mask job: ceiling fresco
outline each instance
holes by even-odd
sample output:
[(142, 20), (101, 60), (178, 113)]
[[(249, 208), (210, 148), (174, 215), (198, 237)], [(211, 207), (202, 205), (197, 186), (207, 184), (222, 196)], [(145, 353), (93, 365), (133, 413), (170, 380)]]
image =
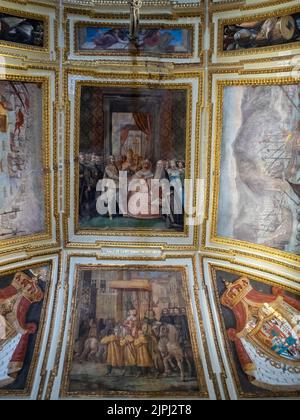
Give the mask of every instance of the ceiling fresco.
[(214, 0), (131, 0), (63, 0), (2, 0), (0, 7), (0, 399), (51, 400), (95, 399), (102, 400), (184, 400), (185, 414), (189, 415), (196, 400), (300, 399), (300, 11), (299, 0), (232, 1)]

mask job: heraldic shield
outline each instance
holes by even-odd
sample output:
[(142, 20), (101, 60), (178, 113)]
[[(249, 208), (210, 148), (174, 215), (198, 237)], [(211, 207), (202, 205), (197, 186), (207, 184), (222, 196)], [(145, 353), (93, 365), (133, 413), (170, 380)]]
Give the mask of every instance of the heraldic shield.
[(11, 282), (7, 287), (0, 289), (0, 385), (0, 389), (13, 383), (24, 364), (29, 341), (31, 335), (36, 333), (38, 326), (34, 323), (27, 322), (27, 316), (32, 305), (43, 300), (44, 294), (38, 284), (38, 278), (31, 273), (16, 272)]
[(226, 289), (221, 299), (222, 304), (233, 311), (236, 321), (236, 329), (228, 329), (229, 339), (234, 342), (239, 360), (244, 371), (253, 385), (269, 390), (276, 390), (281, 389), (294, 391), (300, 389), (300, 301), (291, 297), (280, 288), (272, 288), (272, 296), (257, 291), (253, 288), (249, 279), (242, 277), (233, 283), (225, 281)]

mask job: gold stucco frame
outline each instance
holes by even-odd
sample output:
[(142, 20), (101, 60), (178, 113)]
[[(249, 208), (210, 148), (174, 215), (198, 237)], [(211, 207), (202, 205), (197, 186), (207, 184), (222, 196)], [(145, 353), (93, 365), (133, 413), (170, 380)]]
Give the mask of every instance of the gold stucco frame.
[[(78, 40), (78, 31), (80, 28), (91, 27), (96, 27), (126, 28), (126, 25), (116, 23), (76, 21), (74, 28), (74, 52), (76, 56), (92, 56), (99, 57), (103, 56), (110, 57), (108, 56), (131, 57), (152, 57), (160, 59), (161, 58), (184, 58), (182, 59), (192, 58), (195, 50), (195, 43), (194, 24), (175, 24), (169, 25), (160, 23), (142, 24), (141, 28), (151, 29), (152, 28), (156, 28), (159, 26), (160, 29), (176, 29), (189, 30), (191, 35), (191, 52), (185, 53), (177, 53), (163, 54), (147, 52), (146, 53), (135, 51), (137, 52), (125, 51), (101, 51), (101, 50), (93, 52), (89, 50), (85, 52), (84, 50), (80, 50)], [(69, 39), (69, 35), (65, 38)]]
[[(230, 18), (227, 19), (219, 18), (217, 27), (212, 26), (213, 30), (211, 32), (211, 44), (213, 47), (213, 40), (217, 37), (217, 49), (216, 54), (218, 58), (232, 57), (238, 59), (256, 60), (264, 54), (268, 54), (272, 53), (275, 57), (277, 53), (287, 50), (287, 55), (296, 54), (300, 47), (300, 41), (264, 47), (235, 50), (236, 51), (223, 51), (223, 45), (224, 27), (228, 25), (233, 25), (241, 22), (243, 19), (251, 22), (259, 20), (259, 21), (270, 18), (283, 16), (300, 12), (300, 6), (296, 6), (282, 9), (278, 9), (267, 12), (260, 12), (259, 9), (262, 5), (257, 5), (253, 13), (244, 17)], [(245, 8), (245, 10), (251, 10), (255, 7), (251, 4), (251, 7)], [(265, 4), (266, 8), (269, 4)], [(217, 34), (213, 33), (217, 30)], [(270, 6), (272, 6), (271, 2)]]
[(235, 9), (239, 7), (240, 9), (241, 10), (258, 9), (266, 7), (279, 5), (288, 3), (289, 2), (294, 1), (292, 0), (267, 0), (259, 1), (257, 0), (257, 3), (252, 3), (246, 4), (246, 3), (239, 0), (223, 0), (216, 2), (212, 0), (210, 0), (210, 4), (209, 2), (210, 8), (214, 11), (224, 11), (231, 10)]
[[(38, 83), (42, 85), (43, 117), (42, 125), (43, 139), (42, 149), (43, 155), (44, 186), (45, 220), (44, 232), (32, 235), (26, 235), (14, 238), (10, 238), (0, 241), (0, 249), (3, 254), (18, 250), (31, 250), (35, 248), (47, 248), (55, 246), (55, 241), (57, 240), (59, 233), (57, 209), (57, 172), (56, 117), (55, 105), (52, 107), (51, 94), (54, 94), (51, 89), (51, 78), (50, 74), (46, 75), (36, 75), (35, 72), (23, 72), (23, 67), (17, 68), (20, 70), (17, 74), (7, 66), (5, 73), (0, 75), (0, 80), (34, 83)], [(56, 72), (52, 67), (46, 68), (42, 68), (54, 73), (52, 75), (55, 80), (55, 86), (57, 82)], [(53, 238), (52, 232), (53, 230), (53, 221), (55, 221), (55, 234), (56, 238)], [(48, 240), (52, 241), (51, 245), (42, 244), (40, 243)], [(54, 167), (51, 166), (51, 154), (53, 154), (53, 163)], [(38, 67), (32, 67), (32, 69), (38, 70)], [(52, 203), (52, 208), (48, 204)]]
[[(99, 229), (82, 229), (78, 230), (78, 218), (79, 198), (78, 177), (74, 177), (76, 181), (75, 190), (74, 211), (73, 216), (74, 222), (74, 234), (79, 237), (84, 235), (95, 237), (95, 243), (85, 242), (76, 243), (69, 241), (69, 230), (68, 219), (71, 213), (70, 183), (73, 175), (70, 170), (70, 159), (71, 155), (78, 156), (79, 150), (79, 132), (80, 126), (79, 122), (80, 104), (80, 86), (84, 85), (89, 86), (145, 88), (158, 89), (187, 89), (188, 93), (187, 97), (188, 103), (187, 109), (186, 146), (186, 165), (187, 173), (196, 179), (199, 177), (200, 132), (200, 111), (199, 106), (202, 102), (202, 73), (191, 73), (173, 74), (169, 76), (165, 76), (153, 75), (153, 82), (147, 84), (148, 74), (135, 75), (131, 73), (121, 74), (114, 73), (106, 74), (90, 71), (69, 70), (65, 72), (65, 99), (67, 103), (66, 136), (65, 152), (67, 167), (65, 179), (66, 203), (66, 212), (64, 220), (64, 230), (67, 247), (84, 248), (91, 249), (100, 247), (107, 244), (121, 247), (129, 244), (126, 242), (116, 242), (96, 239), (101, 235), (104, 237), (111, 235), (107, 231)], [(194, 250), (198, 248), (199, 239), (199, 226), (190, 227), (185, 224), (184, 232), (179, 232), (166, 231), (154, 233), (149, 230), (132, 232), (125, 230), (117, 230), (113, 232), (114, 236), (119, 237), (125, 236), (138, 238), (139, 243), (131, 243), (140, 247), (149, 246), (149, 243), (146, 244), (141, 241), (143, 237), (155, 238), (152, 244), (162, 245), (166, 249), (175, 249)], [(109, 81), (103, 82), (92, 80), (77, 81), (75, 91), (75, 127), (74, 150), (71, 152), (70, 124), (71, 114), (68, 87), (69, 75), (88, 76), (92, 78), (96, 76), (103, 78), (107, 77)], [(199, 84), (198, 100), (195, 118), (196, 124), (196, 139), (192, 139), (192, 85), (185, 83), (177, 83), (182, 78), (195, 78)], [(169, 245), (159, 242), (159, 237), (174, 238), (187, 238), (191, 229), (193, 229), (194, 240), (192, 246), (180, 245)], [(195, 144), (195, 174), (191, 174), (192, 159), (191, 150), (193, 144)], [(129, 82), (114, 82), (114, 79), (118, 79), (133, 80)], [(196, 193), (193, 198), (193, 204), (196, 208), (197, 200)], [(79, 165), (75, 158), (75, 174)], [(160, 84), (158, 80), (163, 80), (169, 83)], [(134, 82), (136, 78), (144, 80), (142, 82)]]
[[(40, 362), (40, 347), (45, 334), (45, 328), (47, 319), (52, 319), (53, 313), (50, 313), (49, 308), (50, 302), (51, 290), (55, 281), (53, 281), (54, 267), (53, 258), (49, 257), (47, 260), (47, 256), (44, 261), (39, 262), (35, 262), (30, 265), (28, 261), (25, 265), (15, 267), (8, 270), (4, 268), (0, 270), (0, 276), (12, 274), (24, 270), (46, 266), (49, 266), (50, 270), (50, 279), (46, 287), (43, 305), (41, 313), (34, 351), (24, 390), (0, 390), (0, 397), (7, 397), (11, 398), (18, 397), (30, 397), (31, 395), (38, 363)], [(50, 330), (47, 338), (48, 340), (52, 332)], [(47, 349), (48, 353), (49, 349)]]
[[(70, 330), (67, 335), (67, 346), (64, 358), (64, 363), (61, 383), (60, 396), (62, 399), (76, 397), (121, 397), (143, 398), (168, 397), (173, 398), (178, 397), (187, 398), (185, 397), (196, 398), (207, 398), (208, 395), (206, 381), (202, 371), (202, 361), (198, 350), (196, 329), (193, 320), (190, 297), (188, 286), (187, 271), (186, 266), (159, 266), (139, 265), (138, 263), (133, 265), (114, 265), (98, 264), (76, 264), (76, 278), (72, 292), (72, 307), (71, 312), (72, 314), (76, 306), (76, 302), (79, 278), (79, 270), (108, 270), (112, 269), (119, 270), (127, 270), (129, 269), (147, 271), (176, 271), (180, 270), (182, 274), (182, 279), (184, 286), (184, 296), (187, 303), (187, 309), (189, 325), (192, 339), (192, 345), (198, 378), (199, 388), (199, 392), (195, 393), (176, 393), (168, 392), (158, 393), (132, 392), (130, 393), (117, 391), (107, 392), (68, 392), (69, 375), (71, 367), (73, 353), (72, 348), (74, 341), (74, 327), (77, 317), (73, 314), (71, 317)], [(197, 314), (201, 318), (201, 312)], [(69, 259), (74, 256), (70, 255)], [(81, 256), (86, 258), (86, 255)]]
[(30, 51), (41, 53), (50, 53), (49, 36), (49, 25), (50, 19), (47, 14), (38, 14), (31, 12), (23, 11), (19, 9), (15, 9), (0, 7), (0, 12), (5, 13), (24, 18), (42, 21), (44, 26), (44, 46), (42, 47), (37, 46), (18, 43), (8, 41), (0, 40), (0, 47), (8, 48), (11, 50), (21, 50), (29, 52)]
[[(176, 10), (176, 15), (171, 15), (160, 10), (157, 14), (146, 13), (141, 15), (142, 23), (142, 27), (157, 27), (173, 29), (182, 28), (190, 29), (192, 33), (192, 50), (190, 54), (186, 53), (162, 54), (151, 54), (146, 53), (134, 54), (131, 52), (122, 53), (122, 51), (116, 52), (90, 52), (78, 51), (77, 30), (77, 26), (97, 26), (101, 25), (105, 26), (116, 27), (124, 26), (124, 23), (118, 23), (118, 20), (130, 19), (127, 11), (124, 13), (109, 13), (105, 12), (101, 13), (101, 9), (91, 10), (82, 10), (77, 8), (67, 7), (64, 10), (65, 47), (64, 55), (66, 60), (84, 63), (91, 65), (102, 57), (109, 59), (109, 57), (131, 58), (135, 60), (139, 58), (142, 59), (147, 57), (154, 61), (163, 61), (167, 59), (174, 59), (179, 60), (183, 63), (190, 58), (197, 57), (202, 61), (203, 55), (202, 49), (204, 34), (203, 35), (204, 15), (203, 4), (197, 7), (195, 12), (188, 8), (184, 5)], [(195, 34), (197, 22), (186, 22), (182, 23), (178, 21), (184, 18), (199, 18), (198, 25), (199, 29), (198, 39), (199, 51), (195, 50), (196, 42)], [(73, 40), (72, 50), (75, 57), (82, 57), (82, 61), (69, 58), (71, 50), (71, 37), (70, 18), (74, 17), (73, 28)], [(151, 20), (158, 20), (169, 21), (166, 23), (159, 22), (153, 23)], [(93, 60), (84, 61), (84, 57), (94, 57)], [(87, 20), (81, 20), (85, 18), (86, 16)], [(109, 24), (106, 20), (110, 20)]]
[[(288, 398), (299, 397), (300, 393), (299, 391), (283, 392), (282, 388), (278, 388), (274, 387), (272, 391), (261, 389), (260, 393), (244, 392), (240, 383), (237, 367), (230, 347), (230, 343), (227, 337), (227, 333), (224, 320), (222, 314), (222, 306), (220, 301), (220, 297), (218, 293), (217, 284), (216, 271), (220, 270), (238, 276), (245, 276), (253, 280), (281, 288), (300, 296), (300, 291), (297, 289), (292, 287), (288, 287), (266, 278), (269, 273), (262, 270), (260, 276), (250, 273), (243, 269), (236, 269), (226, 266), (221, 265), (218, 257), (216, 257), (216, 262), (208, 262), (210, 277), (212, 279), (214, 306), (215, 306), (219, 324), (221, 326), (222, 342), (220, 342), (215, 330), (216, 326), (214, 321), (214, 317), (212, 311), (213, 309), (208, 295), (208, 291), (206, 289), (206, 294), (210, 313), (211, 325), (214, 330), (213, 332), (220, 360), (222, 360), (222, 355), (220, 349), (220, 345), (225, 349), (226, 355), (229, 362), (230, 372), (234, 380), (235, 390), (239, 398), (239, 399), (256, 398), (265, 398), (284, 397)], [(200, 260), (202, 274), (204, 271), (204, 261), (209, 256), (201, 256)], [(224, 377), (226, 377), (225, 369), (223, 364)], [(221, 258), (222, 260), (226, 261), (229, 259)], [(279, 276), (279, 274), (274, 272), (274, 275)], [(225, 381), (224, 382), (224, 387), (227, 388)], [(243, 264), (243, 268), (248, 266)]]
[[(293, 84), (298, 83), (300, 79), (291, 77), (290, 74), (283, 76), (263, 76), (263, 72), (256, 71), (255, 74), (263, 77), (259, 78), (252, 77), (250, 72), (249, 77), (244, 77), (240, 74), (236, 79), (228, 79), (225, 74), (234, 75), (229, 71), (221, 71), (219, 73), (210, 73), (210, 104), (212, 104), (212, 94), (213, 82), (216, 90), (215, 106), (211, 105), (209, 112), (209, 136), (208, 155), (207, 184), (212, 181), (212, 197), (210, 197), (210, 192), (207, 188), (206, 195), (206, 219), (202, 234), (202, 248), (204, 251), (215, 250), (219, 252), (234, 254), (243, 254), (252, 257), (256, 255), (256, 258), (268, 259), (272, 259), (276, 261), (276, 257), (286, 261), (281, 264), (292, 264), (292, 268), (299, 268), (300, 256), (291, 253), (261, 245), (251, 243), (230, 238), (222, 237), (218, 236), (217, 229), (220, 180), (221, 149), (222, 143), (223, 113), (223, 96), (224, 88), (228, 86), (253, 86), (266, 85)], [(225, 77), (215, 82), (212, 78), (214, 74), (218, 74)], [(209, 236), (209, 241), (213, 246), (213, 248), (207, 245), (207, 233)], [(207, 228), (208, 221), (211, 221), (211, 226), (208, 233)], [(213, 145), (216, 153), (212, 154)], [(213, 128), (215, 135), (213, 139)], [(214, 173), (213, 178), (210, 173)], [(257, 253), (253, 255), (252, 251)]]

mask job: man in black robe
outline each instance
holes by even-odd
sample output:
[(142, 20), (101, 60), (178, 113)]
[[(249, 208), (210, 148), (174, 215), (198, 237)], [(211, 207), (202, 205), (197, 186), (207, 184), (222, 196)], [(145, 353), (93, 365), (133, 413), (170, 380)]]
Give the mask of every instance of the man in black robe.
[(181, 326), (182, 331), (183, 343), (190, 342), (190, 335), (189, 330), (188, 319), (186, 313), (186, 309), (183, 307), (179, 309), (178, 321)]
[(165, 308), (162, 311), (162, 313), (160, 319), (160, 323), (165, 324), (173, 324), (173, 318), (170, 314), (169, 309)]
[(99, 180), (103, 179), (103, 173), (99, 164), (99, 162), (96, 155), (92, 153), (90, 162), (88, 166), (88, 169), (90, 173), (89, 197), (89, 218), (97, 216), (96, 203), (96, 188), (99, 181)]
[(79, 211), (81, 219), (89, 215), (89, 205), (91, 186), (92, 182), (91, 175), (88, 164), (86, 160), (86, 156), (84, 153), (80, 153), (79, 156), (79, 195)]

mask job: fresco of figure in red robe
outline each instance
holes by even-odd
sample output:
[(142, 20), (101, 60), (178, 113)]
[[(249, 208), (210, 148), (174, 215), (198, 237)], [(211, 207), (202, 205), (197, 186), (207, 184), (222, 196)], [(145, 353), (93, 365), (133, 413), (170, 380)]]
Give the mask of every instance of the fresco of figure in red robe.
[(31, 269), (21, 270), (5, 275), (0, 275), (0, 395), (2, 391), (26, 391), (31, 373), (33, 360), (36, 350), (37, 341), (42, 325), (40, 325), (41, 317), (50, 271), (49, 266), (43, 267), (34, 267)]

